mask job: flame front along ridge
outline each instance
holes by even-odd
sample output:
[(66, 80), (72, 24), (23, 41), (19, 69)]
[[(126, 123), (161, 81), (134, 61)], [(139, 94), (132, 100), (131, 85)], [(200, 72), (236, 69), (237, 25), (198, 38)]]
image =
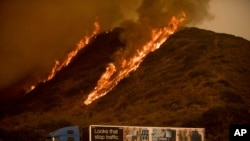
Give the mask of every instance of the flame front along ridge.
[[(156, 29), (152, 29), (151, 34), (151, 40), (149, 41), (144, 45), (143, 46), (141, 50), (137, 50), (137, 54), (133, 55), (135, 56), (133, 57), (128, 60), (123, 60), (122, 65), (120, 66), (115, 66), (115, 64), (114, 63), (110, 63), (106, 68), (106, 70), (102, 75), (98, 81), (96, 86), (92, 92), (91, 91), (87, 98), (83, 103), (86, 105), (90, 104), (95, 100), (105, 95), (110, 91), (117, 85), (119, 81), (128, 76), (130, 72), (136, 70), (147, 54), (154, 51), (159, 48), (162, 43), (172, 34), (177, 30), (179, 25), (186, 19), (182, 18), (179, 19), (173, 16), (170, 21), (168, 26), (161, 28)], [(115, 68), (119, 67), (120, 69), (118, 70)], [(184, 16), (185, 17), (185, 14), (183, 14)]]
[[(47, 78), (42, 81), (42, 82), (46, 82), (52, 79), (53, 77), (54, 79), (55, 74), (63, 68), (67, 66), (71, 62), (72, 58), (76, 56), (78, 52), (88, 44), (91, 38), (92, 38), (99, 33), (100, 29), (99, 23), (98, 22), (94, 22), (94, 29), (91, 35), (86, 35), (83, 39), (78, 42), (76, 48), (72, 51), (69, 53), (68, 54), (66, 58), (61, 62), (57, 60), (55, 60), (55, 64), (51, 70)], [(34, 88), (35, 90), (36, 85), (32, 85), (28, 91), (25, 92), (27, 93), (33, 90)]]

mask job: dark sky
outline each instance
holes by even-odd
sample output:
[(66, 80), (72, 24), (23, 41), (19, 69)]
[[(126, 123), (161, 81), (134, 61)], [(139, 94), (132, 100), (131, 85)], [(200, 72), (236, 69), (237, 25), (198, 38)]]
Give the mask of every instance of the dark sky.
[[(124, 1), (110, 0), (101, 1), (99, 0), (42, 0), (1, 0), (0, 4), (0, 16), (1, 20), (0, 25), (0, 61), (1, 66), (0, 73), (0, 88), (1, 88), (21, 78), (29, 73), (42, 73), (46, 70), (48, 71), (54, 64), (54, 60), (64, 58), (66, 54), (75, 48), (77, 42), (87, 34), (92, 32), (93, 28), (93, 22), (96, 20), (100, 22), (102, 30), (110, 29), (117, 22), (123, 18), (122, 8), (118, 6)], [(127, 5), (127, 8), (133, 8), (133, 6)]]
[[(143, 0), (56, 0), (1, 0), (0, 5), (0, 16), (1, 20), (0, 25), (0, 63), (1, 67), (0, 72), (0, 89), (5, 87), (14, 82), (30, 74), (44, 74), (48, 72), (54, 64), (54, 60), (60, 60), (64, 58), (66, 54), (75, 48), (78, 41), (88, 33), (91, 33), (93, 29), (93, 22), (97, 20), (100, 24), (102, 31), (108, 30), (119, 25), (119, 23), (127, 19), (135, 21), (138, 17), (136, 10), (141, 4)], [(221, 1), (211, 0), (210, 7), (211, 15), (207, 14), (203, 7), (210, 1), (206, 0), (199, 0), (191, 2), (187, 0), (170, 0), (168, 1), (156, 0), (153, 2), (159, 2), (158, 6), (162, 6), (161, 3), (164, 3), (166, 7), (161, 7), (162, 12), (168, 10), (173, 13), (177, 9), (184, 8), (187, 12), (190, 23), (187, 25), (192, 26), (194, 25), (199, 27), (227, 33), (234, 34), (250, 39), (249, 30), (249, 0), (219, 0)], [(154, 10), (159, 10), (156, 3), (154, 9), (146, 10), (151, 4), (149, 0), (144, 0), (144, 4), (140, 11), (142, 16), (146, 14), (146, 16), (151, 15), (157, 16), (153, 14)], [(203, 16), (208, 18), (202, 22)]]

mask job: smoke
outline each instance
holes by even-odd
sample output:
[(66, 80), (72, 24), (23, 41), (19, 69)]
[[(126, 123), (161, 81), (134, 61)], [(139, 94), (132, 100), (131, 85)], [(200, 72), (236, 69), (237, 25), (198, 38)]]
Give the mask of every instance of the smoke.
[(0, 89), (1, 89), (25, 77), (30, 74), (36, 74), (37, 79), (40, 79), (40, 76), (46, 76), (54, 64), (54, 60), (62, 60), (66, 54), (75, 48), (78, 41), (85, 35), (93, 30), (93, 22), (98, 20), (102, 31), (106, 31), (118, 26), (126, 29), (120, 37), (122, 41), (126, 43), (126, 48), (115, 55), (116, 60), (132, 57), (138, 48), (151, 38), (150, 35), (151, 29), (165, 26), (169, 21), (172, 16), (180, 17), (185, 13), (187, 18), (185, 24), (197, 24), (206, 18), (211, 16), (208, 11), (208, 0), (197, 0), (193, 1), (189, 0), (90, 0), (52, 0), (24, 0), (20, 1), (16, 0), (1, 0), (0, 5), (0, 16), (1, 20), (0, 27), (0, 62), (1, 66), (0, 73)]
[(126, 30), (121, 34), (120, 39), (126, 44), (126, 48), (124, 50), (120, 50), (116, 55), (114, 60), (116, 60), (116, 66), (121, 66), (122, 60), (128, 60), (135, 55), (138, 51), (142, 50), (143, 45), (147, 43), (151, 39), (151, 35), (152, 29), (157, 29), (168, 26), (169, 22), (174, 15), (177, 18), (185, 17), (184, 25), (194, 25), (198, 24), (207, 19), (212, 19), (213, 17), (209, 12), (209, 0), (197, 0), (193, 1), (187, 0), (143, 0), (140, 5), (136, 10), (137, 16), (136, 20), (126, 20), (121, 22), (120, 26)]
[(169, 22), (170, 18), (173, 16), (179, 17), (183, 12), (187, 15), (186, 20), (186, 24), (189, 23), (195, 24), (199, 23), (205, 19), (210, 18), (211, 18), (211, 14), (209, 12), (209, 0), (197, 0), (193, 1), (187, 0), (156, 0), (152, 1), (148, 0), (144, 0), (140, 7), (137, 10), (139, 14), (139, 22), (141, 22), (145, 23), (145, 22), (154, 27), (159, 27), (164, 26), (165, 23)]

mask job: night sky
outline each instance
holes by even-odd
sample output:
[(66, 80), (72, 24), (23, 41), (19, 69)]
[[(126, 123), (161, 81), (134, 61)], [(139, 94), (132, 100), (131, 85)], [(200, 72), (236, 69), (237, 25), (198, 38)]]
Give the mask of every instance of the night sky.
[[(102, 31), (106, 31), (118, 26), (125, 20), (135, 21), (145, 16), (151, 16), (158, 17), (156, 14), (151, 13), (158, 10), (164, 11), (175, 12), (183, 8), (187, 11), (187, 26), (194, 26), (211, 30), (218, 32), (222, 32), (236, 35), (250, 40), (250, 20), (249, 16), (250, 10), (250, 1), (246, 0), (222, 0), (218, 1), (214, 0), (200, 0), (189, 2), (182, 0), (178, 1), (174, 0), (170, 0), (166, 2), (161, 0), (154, 0), (160, 4), (158, 6), (156, 3), (154, 9), (147, 8), (152, 4), (147, 0), (70, 0), (72, 1), (64, 0), (12, 0), (1, 0), (0, 5), (0, 16), (1, 20), (0, 25), (0, 58), (1, 62), (0, 77), (0, 90), (15, 82), (31, 74), (38, 79), (42, 76), (46, 75), (52, 68), (56, 60), (62, 60), (66, 54), (75, 48), (78, 41), (87, 34), (91, 33), (93, 29), (93, 21), (99, 21)], [(159, 16), (155, 21), (161, 22), (164, 17)], [(141, 3), (145, 4), (142, 7)]]

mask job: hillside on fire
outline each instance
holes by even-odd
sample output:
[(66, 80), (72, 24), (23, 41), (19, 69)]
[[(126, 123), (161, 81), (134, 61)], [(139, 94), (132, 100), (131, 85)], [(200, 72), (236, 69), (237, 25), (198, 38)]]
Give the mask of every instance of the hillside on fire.
[(186, 27), (173, 34), (162, 44), (160, 48), (148, 54), (138, 68), (131, 72), (128, 76), (121, 80), (105, 95), (86, 105), (84, 102), (88, 97), (92, 90), (96, 88), (99, 79), (105, 70), (108, 71), (107, 67), (114, 59), (117, 55), (117, 51), (122, 50), (126, 47), (125, 43), (120, 40), (119, 36), (124, 30), (120, 28), (115, 29), (109, 32), (101, 33), (91, 39), (90, 43), (83, 49), (81, 50), (68, 66), (59, 71), (54, 78), (46, 82), (42, 82), (33, 90), (20, 99), (11, 102), (5, 105), (1, 105), (0, 134), (0, 140), (45, 140), (47, 134), (54, 130), (65, 126), (72, 125), (88, 126), (93, 124), (124, 125), (188, 127), (204, 127), (206, 131), (206, 141), (228, 140), (229, 128), (229, 124), (249, 124), (250, 110), (250, 42), (240, 37), (196, 28), (188, 28)]

